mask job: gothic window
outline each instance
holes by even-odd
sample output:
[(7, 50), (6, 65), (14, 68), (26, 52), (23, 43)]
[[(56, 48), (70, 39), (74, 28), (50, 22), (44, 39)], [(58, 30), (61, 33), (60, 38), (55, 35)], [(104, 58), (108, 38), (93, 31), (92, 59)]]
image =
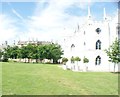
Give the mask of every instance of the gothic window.
[(95, 65), (100, 65), (101, 63), (101, 57), (99, 56), (97, 56), (95, 60)]
[(120, 33), (120, 26), (118, 26), (116, 27), (117, 31), (118, 36)]
[(96, 29), (97, 34), (99, 34), (101, 31), (101, 29), (99, 28)]
[(84, 30), (84, 34), (85, 36), (85, 32)]
[(86, 45), (85, 41), (84, 43), (84, 47)]
[(72, 43), (71, 48), (74, 48), (76, 46), (73, 44)]
[(71, 52), (75, 47), (75, 45), (73, 43), (71, 46)]
[(101, 41), (99, 39), (96, 43), (96, 49), (99, 49), (100, 51), (101, 47)]

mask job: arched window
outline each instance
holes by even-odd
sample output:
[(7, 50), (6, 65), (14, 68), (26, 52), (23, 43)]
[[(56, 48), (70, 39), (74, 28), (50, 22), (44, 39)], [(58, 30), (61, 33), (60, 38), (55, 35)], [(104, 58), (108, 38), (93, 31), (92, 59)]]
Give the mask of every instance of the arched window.
[(73, 44), (72, 43), (71, 48), (74, 48), (76, 46)]
[(85, 41), (84, 43), (84, 47), (86, 45)]
[(99, 56), (97, 56), (95, 60), (95, 65), (100, 65), (101, 63), (101, 57)]
[(96, 43), (96, 49), (99, 49), (100, 51), (101, 47), (101, 41), (99, 39)]
[(73, 43), (71, 46), (71, 50), (72, 52), (75, 47), (75, 45)]
[(117, 33), (115, 33), (119, 35), (120, 33), (120, 25), (119, 25), (115, 28), (117, 29)]

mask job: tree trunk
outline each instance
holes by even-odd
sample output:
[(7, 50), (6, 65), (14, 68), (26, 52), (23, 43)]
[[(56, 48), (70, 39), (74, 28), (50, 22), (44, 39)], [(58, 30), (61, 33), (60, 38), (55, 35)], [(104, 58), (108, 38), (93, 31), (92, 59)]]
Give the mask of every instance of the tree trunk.
[(57, 60), (53, 59), (53, 64), (54, 64), (58, 63)]
[(115, 74), (115, 69), (116, 65), (114, 62), (114, 72)]
[(28, 63), (30, 63), (30, 58), (28, 58)]
[(26, 62), (26, 57), (25, 59), (25, 64)]
[(19, 58), (19, 62), (21, 62), (21, 58)]
[(38, 59), (36, 57), (36, 63), (38, 63)]

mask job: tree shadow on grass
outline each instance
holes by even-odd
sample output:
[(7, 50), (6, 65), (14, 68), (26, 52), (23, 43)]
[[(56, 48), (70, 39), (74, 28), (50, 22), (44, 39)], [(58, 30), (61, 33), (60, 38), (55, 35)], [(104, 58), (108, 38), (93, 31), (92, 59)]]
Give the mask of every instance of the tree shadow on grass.
[(120, 72), (111, 72), (109, 73), (116, 74), (120, 74)]

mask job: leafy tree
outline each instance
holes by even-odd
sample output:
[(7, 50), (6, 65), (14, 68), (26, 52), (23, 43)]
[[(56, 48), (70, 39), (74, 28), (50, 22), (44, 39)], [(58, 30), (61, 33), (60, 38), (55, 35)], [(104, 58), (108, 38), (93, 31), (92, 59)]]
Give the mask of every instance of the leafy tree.
[(13, 58), (12, 54), (11, 56), (12, 50), (12, 46), (11, 48), (8, 44), (7, 48), (4, 48), (4, 53), (6, 53), (6, 56), (9, 58)]
[(36, 45), (33, 46), (32, 57), (34, 59), (36, 59), (36, 63), (38, 63), (38, 59), (40, 58), (39, 49), (40, 48)]
[(49, 45), (50, 51), (50, 56), (49, 54), (50, 59), (53, 59), (53, 63), (58, 63), (58, 61), (61, 57), (61, 56), (63, 53), (61, 46), (57, 44), (51, 44)]
[(46, 55), (45, 46), (43, 45), (39, 45), (38, 48), (38, 57), (40, 60), (41, 61), (47, 57), (45, 57)]
[(28, 54), (29, 52), (26, 46), (22, 46), (21, 49), (21, 58), (24, 59), (25, 57), (25, 61), (26, 63), (26, 58), (28, 58)]
[(17, 59), (19, 54), (19, 50), (18, 46), (13, 46), (15, 47), (11, 47), (11, 54), (12, 58)]
[(3, 60), (1, 61), (5, 62), (8, 62), (8, 57), (7, 53), (4, 53), (3, 56)]
[(109, 57), (109, 61), (113, 63), (114, 63), (114, 73), (115, 71), (116, 63), (117, 65), (120, 61), (120, 40), (119, 40), (116, 38), (114, 42), (113, 42), (111, 46), (110, 44), (110, 47), (104, 51), (106, 52), (108, 57)]
[(18, 50), (19, 50), (18, 46), (16, 46), (10, 47), (8, 44), (7, 48), (4, 49), (4, 51), (7, 55), (8, 58), (17, 59), (18, 57), (18, 53), (19, 55)]
[(26, 62), (26, 58), (28, 58), (28, 62), (30, 62), (30, 59), (36, 59), (36, 61), (37, 63), (39, 58), (40, 60), (47, 59), (51, 59), (49, 60), (53, 59), (53, 62), (56, 63), (57, 63), (58, 59), (60, 59), (62, 54), (63, 54), (63, 52), (60, 46), (61, 45), (55, 44), (50, 44), (42, 45), (38, 45), (28, 44), (27, 46), (23, 46), (20, 48), (17, 46), (12, 47), (8, 46), (4, 51), (6, 57), (7, 55), (7, 58), (12, 58), (13, 60), (13, 58), (17, 59), (15, 58), (25, 59), (25, 63)]
[(22, 56), (21, 52), (21, 48), (19, 48), (18, 51), (18, 58), (21, 60), (19, 60), (21, 63)]
[(75, 59), (72, 55), (71, 59), (71, 63), (74, 63)]
[(4, 48), (3, 56), (3, 60), (1, 61), (6, 62), (8, 61), (8, 58), (13, 58), (12, 53), (12, 46), (11, 48), (8, 44), (7, 48)]
[(29, 44), (25, 47), (27, 48), (25, 49), (27, 53), (26, 57), (28, 58), (28, 62), (30, 62), (30, 59), (34, 57), (32, 56), (37, 53), (35, 51), (35, 53), (33, 52), (37, 49), (31, 44)]
[[(83, 59), (83, 63), (89, 63), (87, 62), (89, 62), (89, 59), (85, 57)], [(86, 69), (87, 72), (88, 66), (87, 68), (86, 64), (85, 65)]]
[(67, 64), (65, 63), (69, 60), (68, 59), (64, 57), (63, 59), (62, 57), (62, 63), (65, 64)]
[(83, 63), (88, 63), (89, 61), (89, 59), (85, 57), (84, 56)]
[(81, 60), (78, 56), (76, 58), (75, 56), (75, 61), (77, 61), (77, 65), (78, 65), (78, 61), (82, 61)]
[(0, 50), (0, 62), (3, 54), (3, 53), (1, 49)]

